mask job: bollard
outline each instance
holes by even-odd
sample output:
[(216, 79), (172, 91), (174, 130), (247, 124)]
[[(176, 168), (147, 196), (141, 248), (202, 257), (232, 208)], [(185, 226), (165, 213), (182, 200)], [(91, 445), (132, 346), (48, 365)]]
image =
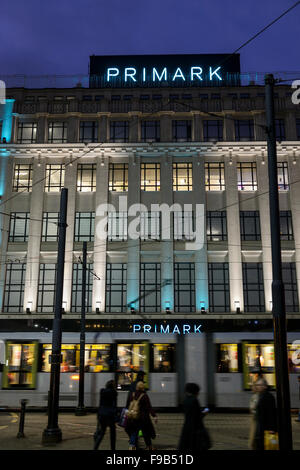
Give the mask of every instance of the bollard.
[(29, 401), (22, 398), (21, 403), (20, 419), (19, 426), (19, 431), (17, 435), (17, 438), (23, 438), (25, 437), (24, 433), (24, 429), (25, 415), (26, 403)]

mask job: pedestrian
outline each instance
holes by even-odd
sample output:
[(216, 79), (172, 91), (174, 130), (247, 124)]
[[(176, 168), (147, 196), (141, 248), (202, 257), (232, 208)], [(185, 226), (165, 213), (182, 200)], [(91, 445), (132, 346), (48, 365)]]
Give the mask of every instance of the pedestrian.
[(201, 388), (195, 383), (187, 383), (185, 387), (185, 398), (183, 404), (185, 419), (179, 443), (178, 450), (184, 452), (191, 452), (206, 451), (211, 447), (211, 443), (209, 435), (203, 423), (203, 419), (207, 412), (207, 408), (203, 411), (198, 400), (198, 395)]
[(258, 396), (255, 411), (255, 427), (254, 438), (252, 444), (252, 450), (264, 450), (265, 432), (268, 431), (276, 434), (277, 428), (277, 421), (276, 404), (275, 399), (269, 390), (269, 387), (267, 382), (264, 378), (260, 377), (255, 383), (255, 389)]
[(150, 415), (155, 419), (155, 423), (157, 424), (157, 416), (153, 409), (148, 395), (145, 390), (145, 384), (140, 380), (136, 385), (136, 391), (133, 393), (131, 401), (129, 405), (128, 418), (125, 430), (130, 437), (130, 450), (136, 450), (137, 448), (138, 434), (141, 429), (147, 450), (153, 450), (152, 443), (152, 439), (155, 439), (156, 435), (155, 430)]
[(136, 390), (136, 386), (139, 381), (144, 382), (144, 379), (146, 374), (143, 370), (139, 370), (137, 373), (136, 379), (130, 384), (129, 392), (128, 392), (126, 404), (126, 408), (128, 409), (129, 405)]
[(256, 386), (256, 380), (254, 380), (252, 386), (252, 394), (250, 399), (249, 408), (249, 409), (251, 416), (250, 426), (249, 439), (248, 445), (250, 449), (254, 450), (254, 445), (256, 429), (256, 411), (257, 403), (259, 398), (259, 394), (257, 389)]
[(100, 399), (98, 413), (98, 422), (97, 431), (95, 437), (94, 450), (97, 450), (105, 434), (107, 426), (110, 428), (110, 436), (111, 450), (115, 451), (116, 441), (116, 428), (117, 406), (117, 394), (115, 380), (111, 380), (106, 383), (106, 388), (101, 389), (100, 394)]

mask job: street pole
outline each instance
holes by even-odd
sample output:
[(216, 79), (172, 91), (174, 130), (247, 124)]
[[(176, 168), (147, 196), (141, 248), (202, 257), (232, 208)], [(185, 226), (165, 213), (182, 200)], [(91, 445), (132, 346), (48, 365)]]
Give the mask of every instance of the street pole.
[(84, 383), (85, 349), (85, 324), (86, 302), (86, 278), (87, 256), (87, 244), (86, 240), (83, 244), (83, 250), (82, 273), (82, 288), (81, 311), (81, 320), (80, 343), (80, 361), (79, 384), (78, 407), (76, 408), (75, 415), (80, 416), (85, 415), (86, 411), (84, 405)]
[(55, 310), (53, 322), (52, 347), (51, 360), (51, 365), (50, 388), (48, 396), (48, 424), (43, 433), (42, 439), (42, 443), (47, 444), (52, 444), (62, 441), (62, 432), (58, 425), (59, 392), (60, 380), (61, 352), (61, 339), (62, 333), (61, 329), (62, 309), (63, 287), (64, 272), (65, 250), (67, 205), (68, 197), (68, 190), (64, 187), (61, 192), (59, 229), (58, 248), (55, 299)]
[(291, 424), (290, 407), (289, 376), (288, 372), (287, 345), (286, 318), (284, 288), (282, 276), (279, 206), (277, 164), (276, 141), (274, 106), (274, 85), (275, 81), (272, 74), (266, 74), (265, 79), (266, 109), (267, 139), (268, 147), (269, 196), (271, 233), (272, 267), (273, 276), (272, 287), (272, 306), (274, 338), (276, 383), (277, 405), (279, 440), (279, 449), (287, 451), (292, 450), (293, 445)]

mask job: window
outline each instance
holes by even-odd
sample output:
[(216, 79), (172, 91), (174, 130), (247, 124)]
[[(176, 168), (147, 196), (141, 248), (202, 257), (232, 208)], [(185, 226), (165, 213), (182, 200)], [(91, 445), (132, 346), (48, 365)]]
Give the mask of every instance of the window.
[(159, 312), (161, 311), (161, 278), (160, 263), (141, 263), (140, 268), (140, 311), (144, 313)]
[(191, 133), (192, 125), (190, 120), (173, 120), (172, 123), (172, 137), (173, 141), (180, 142), (184, 142), (191, 141)]
[(30, 192), (32, 189), (32, 164), (15, 164), (14, 169), (13, 190), (15, 192), (21, 192), (25, 191)]
[(296, 125), (297, 139), (300, 140), (300, 118), (297, 118), (296, 121)]
[(173, 191), (192, 191), (193, 187), (192, 176), (192, 163), (173, 163)]
[(238, 190), (251, 191), (256, 191), (257, 189), (256, 163), (252, 162), (238, 163), (237, 164)]
[(259, 215), (259, 211), (240, 211), (240, 219), (241, 241), (256, 241), (261, 240), (260, 222)]
[(141, 190), (146, 191), (160, 191), (160, 164), (158, 163), (142, 163), (141, 166)]
[(142, 121), (141, 124), (141, 140), (144, 142), (159, 142), (160, 140), (160, 121)]
[(205, 186), (207, 191), (220, 191), (225, 190), (224, 164), (223, 162), (215, 163), (205, 163)]
[(80, 134), (79, 141), (82, 142), (88, 142), (92, 143), (97, 142), (98, 138), (98, 122), (96, 121), (81, 121), (80, 124)]
[(4, 296), (3, 311), (7, 313), (20, 313), (23, 311), (23, 307), (24, 291), (25, 283), (26, 263), (8, 263), (6, 266), (6, 276), (5, 281)]
[(238, 362), (238, 344), (217, 344), (217, 373), (234, 373), (239, 371)]
[(182, 312), (186, 313), (195, 311), (195, 270), (194, 263), (174, 263), (174, 280), (175, 302), (175, 312)]
[(127, 265), (124, 263), (107, 263), (106, 274), (106, 312), (121, 312), (126, 311), (126, 277)]
[(300, 344), (295, 342), (295, 343), (286, 345), (288, 346), (288, 361), (289, 373), (297, 373), (299, 376), (300, 370), (300, 361), (299, 363), (300, 355)]
[[(72, 291), (71, 312), (81, 312), (82, 296), (82, 263), (73, 263)], [(86, 312), (91, 311), (92, 301), (92, 295), (93, 281), (94, 277), (92, 273), (93, 267), (93, 263), (87, 263), (86, 276), (86, 300), (85, 304)]]
[(110, 162), (109, 169), (109, 189), (110, 191), (114, 191), (123, 192), (128, 191), (128, 164), (124, 163), (115, 164), (111, 163)]
[(288, 170), (288, 166), (287, 162), (279, 162), (278, 164), (277, 162), (278, 180), (278, 189), (281, 191), (285, 190), (289, 190), (289, 183)]
[(164, 373), (169, 372), (176, 372), (175, 365), (175, 344), (164, 343), (162, 344), (152, 344), (153, 358), (153, 372), (160, 372)]
[(118, 344), (117, 347), (117, 388), (119, 389), (128, 390), (133, 380), (135, 380), (137, 371), (143, 370), (146, 374), (144, 380), (146, 388), (147, 389), (149, 385), (148, 383), (149, 373), (149, 343), (144, 342), (144, 343), (138, 342), (140, 343)]
[(56, 264), (52, 263), (41, 263), (39, 272), (38, 295), (37, 312), (42, 313), (53, 313), (54, 309), (55, 296), (56, 280)]
[(129, 122), (127, 121), (111, 121), (110, 124), (110, 141), (116, 143), (128, 142), (129, 134)]
[(127, 240), (127, 216), (128, 218), (127, 212), (109, 212), (108, 215), (108, 240), (111, 241), (123, 241)]
[(286, 139), (285, 134), (285, 124), (284, 119), (275, 119), (275, 126), (276, 140), (281, 141)]
[(209, 300), (209, 311), (216, 313), (226, 312), (230, 311), (230, 300), (229, 277), (229, 270), (228, 263), (208, 263), (208, 278)]
[(252, 119), (248, 120), (235, 120), (235, 140), (238, 141), (253, 141), (254, 139), (254, 123)]
[(204, 120), (203, 123), (203, 127), (204, 141), (213, 141), (217, 140), (218, 141), (222, 141), (223, 139), (223, 121), (221, 120)]
[(8, 341), (6, 344), (6, 361), (3, 370), (3, 389), (9, 389), (13, 388), (20, 389), (34, 389), (36, 385), (36, 381), (38, 357), (38, 342), (34, 341), (20, 343), (16, 341)]
[(141, 212), (140, 217), (140, 228), (141, 240), (159, 240), (160, 238), (160, 212), (156, 212), (152, 211), (150, 212)]
[(227, 240), (227, 224), (226, 211), (206, 211), (206, 217), (207, 239), (209, 241), (223, 241)]
[(36, 143), (37, 133), (37, 123), (29, 122), (19, 122), (18, 127), (17, 143)]
[(179, 212), (174, 212), (173, 216), (174, 224), (174, 240), (192, 240), (195, 238), (194, 229), (194, 216), (193, 212), (189, 211), (181, 211)]
[(292, 240), (294, 239), (293, 232), (292, 218), (291, 211), (280, 211), (280, 236), (281, 240)]
[(264, 293), (263, 274), (262, 263), (243, 263), (243, 280), (244, 302), (244, 308), (245, 312), (262, 312), (265, 310)]
[(20, 213), (22, 212), (12, 212), (10, 215), (10, 220), (9, 235), (8, 242), (27, 242), (28, 240), (29, 233), (30, 213), (28, 212)]
[[(109, 372), (111, 369), (111, 344), (85, 344), (85, 351), (84, 355), (85, 359), (85, 372)], [(61, 347), (62, 360), (61, 367), (61, 372), (79, 372), (80, 368), (80, 344), (62, 344)], [(52, 344), (43, 344), (43, 353), (42, 372), (51, 372), (50, 356), (52, 352)]]
[(66, 143), (67, 141), (67, 122), (51, 121), (53, 122), (49, 122), (48, 129), (48, 142), (51, 143)]
[(63, 187), (64, 187), (65, 171), (65, 166), (62, 164), (47, 164), (46, 167), (45, 192), (60, 192)]
[(260, 371), (271, 387), (275, 387), (274, 356), (274, 344), (271, 343), (267, 344), (257, 344), (253, 343), (243, 342), (243, 366), (244, 384), (244, 388), (247, 390), (251, 389), (251, 387), (256, 378), (258, 371)]
[(59, 218), (59, 213), (57, 212), (44, 212), (43, 214), (42, 235), (42, 242), (58, 242)]
[(94, 230), (95, 212), (75, 212), (75, 227), (74, 242), (81, 242), (85, 241), (90, 242), (94, 241)]
[(282, 273), (284, 286), (285, 296), (285, 306), (287, 312), (299, 312), (299, 304), (298, 297), (297, 282), (296, 267), (295, 263), (282, 263)]
[(84, 192), (92, 192), (96, 191), (96, 164), (78, 164), (77, 171), (77, 191)]

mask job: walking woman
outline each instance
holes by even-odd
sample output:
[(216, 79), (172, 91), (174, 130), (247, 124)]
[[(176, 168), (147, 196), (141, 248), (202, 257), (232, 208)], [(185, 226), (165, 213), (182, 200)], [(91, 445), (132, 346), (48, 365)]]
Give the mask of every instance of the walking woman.
[(110, 436), (111, 450), (115, 451), (116, 441), (116, 429), (117, 401), (117, 394), (115, 382), (111, 380), (106, 383), (106, 388), (100, 390), (100, 400), (98, 412), (98, 425), (97, 429), (98, 431), (96, 434), (94, 446), (94, 450), (97, 450), (105, 434), (107, 426), (110, 428)]
[(132, 397), (132, 401), (139, 404), (135, 405), (138, 409), (136, 419), (130, 419), (130, 404), (129, 407), (129, 411), (127, 423), (125, 430), (130, 437), (130, 450), (136, 450), (137, 448), (138, 434), (141, 429), (143, 437), (148, 450), (152, 450), (152, 439), (155, 439), (156, 435), (151, 419), (150, 415), (155, 418), (155, 423), (157, 423), (157, 417), (151, 405), (150, 399), (145, 390), (145, 384), (141, 381), (136, 384), (136, 390)]

